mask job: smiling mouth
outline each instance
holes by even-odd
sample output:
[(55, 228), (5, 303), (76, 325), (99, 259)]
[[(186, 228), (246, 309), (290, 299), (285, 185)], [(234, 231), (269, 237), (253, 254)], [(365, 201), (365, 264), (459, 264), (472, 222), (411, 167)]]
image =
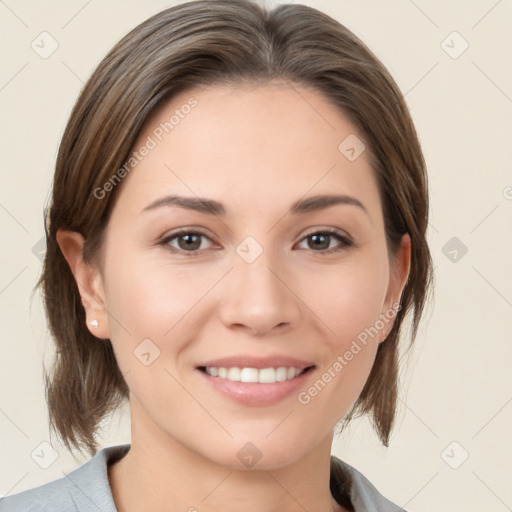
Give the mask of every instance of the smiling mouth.
[(238, 367), (225, 367), (203, 366), (198, 367), (199, 370), (211, 376), (235, 382), (250, 383), (273, 384), (277, 382), (292, 380), (301, 375), (313, 369), (316, 366), (312, 365), (305, 368), (289, 367), (280, 367), (256, 368), (246, 367), (242, 368)]

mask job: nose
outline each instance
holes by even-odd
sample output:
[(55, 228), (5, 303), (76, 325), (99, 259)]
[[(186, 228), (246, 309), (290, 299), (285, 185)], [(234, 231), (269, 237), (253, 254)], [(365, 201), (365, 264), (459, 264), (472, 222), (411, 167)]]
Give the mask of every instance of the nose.
[(240, 258), (234, 262), (234, 267), (227, 277), (219, 304), (220, 315), (223, 322), (228, 328), (242, 330), (254, 336), (262, 336), (274, 331), (282, 333), (297, 326), (301, 318), (300, 305), (300, 299), (293, 293), (293, 283), (289, 273), (284, 272), (278, 268), (275, 261), (270, 261), (264, 251), (256, 261), (249, 263)]

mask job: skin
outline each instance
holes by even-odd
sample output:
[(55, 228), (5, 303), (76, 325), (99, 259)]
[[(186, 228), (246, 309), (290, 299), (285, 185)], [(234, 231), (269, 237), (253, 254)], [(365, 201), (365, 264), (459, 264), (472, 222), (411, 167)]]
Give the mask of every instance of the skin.
[[(163, 510), (274, 512), (297, 510), (298, 505), (311, 512), (341, 509), (329, 492), (329, 459), (334, 427), (360, 394), (373, 364), (379, 342), (383, 341), (393, 326), (391, 320), (306, 406), (299, 403), (296, 393), (271, 406), (250, 406), (237, 403), (215, 391), (194, 367), (202, 361), (237, 354), (264, 355), (283, 354), (314, 362), (316, 367), (301, 390), (306, 390), (346, 351), (361, 332), (372, 325), (399, 300), (409, 272), (410, 238), (406, 234), (394, 259), (389, 259), (378, 187), (365, 150), (355, 161), (349, 161), (337, 148), (350, 133), (365, 139), (319, 92), (278, 82), (259, 86), (213, 87), (184, 92), (165, 104), (148, 121), (133, 150), (141, 147), (155, 128), (193, 95), (198, 104), (123, 180), (115, 202), (98, 266), (86, 264), (82, 258), (83, 238), (76, 232), (58, 231), (58, 242), (78, 282), (91, 333), (100, 338), (110, 339), (130, 391), (132, 446), (126, 457), (108, 468), (115, 503), (120, 512)], [(225, 204), (226, 216), (209, 215), (172, 205), (142, 212), (154, 200), (172, 194), (213, 199)], [(305, 214), (292, 215), (289, 208), (296, 200), (323, 194), (344, 194), (358, 199), (366, 208), (341, 203)], [(192, 228), (206, 234), (191, 257), (178, 237), (166, 243), (182, 253), (172, 253), (161, 240), (181, 228)], [(147, 367), (132, 354), (142, 340), (150, 338), (161, 354)], [(254, 238), (264, 252), (249, 264), (235, 250), (248, 235)], [(319, 249), (308, 235), (336, 228), (355, 243), (349, 247), (332, 235)], [(244, 467), (236, 453), (250, 441), (261, 453), (261, 458), (253, 468)], [(340, 249), (326, 255), (326, 247)], [(95, 318), (100, 325), (96, 328), (89, 324)]]

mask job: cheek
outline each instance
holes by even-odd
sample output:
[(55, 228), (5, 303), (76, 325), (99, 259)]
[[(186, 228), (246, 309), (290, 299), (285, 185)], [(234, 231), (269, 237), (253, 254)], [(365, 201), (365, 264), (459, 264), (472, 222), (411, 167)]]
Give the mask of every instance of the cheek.
[[(184, 265), (166, 265), (149, 258), (125, 258), (121, 263), (111, 265), (108, 270), (107, 291), (107, 302), (110, 311), (123, 326), (131, 333), (148, 337), (152, 335), (158, 338), (162, 338), (185, 316), (194, 308), (212, 285), (213, 271), (202, 271), (198, 269), (193, 273), (187, 271)], [(113, 328), (119, 332), (115, 321)]]
[(347, 411), (360, 394), (367, 380), (374, 362), (377, 350), (382, 321), (380, 320), (389, 278), (387, 262), (378, 251), (361, 256), (356, 263), (336, 266), (336, 271), (323, 269), (309, 274), (307, 282), (303, 282), (301, 286), (303, 300), (317, 316), (325, 334), (323, 341), (327, 350), (326, 356), (314, 382), (299, 395), (298, 400), (314, 416), (328, 413), (334, 423)]
[(375, 286), (375, 281), (368, 273), (360, 274), (353, 272), (349, 276), (338, 283), (331, 281), (323, 294), (317, 295), (315, 304), (320, 314), (325, 334), (323, 338), (325, 353), (321, 367), (317, 369), (315, 379), (309, 382), (307, 387), (301, 390), (296, 399), (310, 418), (320, 418), (327, 424), (334, 424), (341, 419), (354, 403), (366, 383), (376, 357), (380, 332), (377, 326), (383, 296), (380, 289), (376, 290), (374, 286), (366, 286), (360, 279), (364, 277)]
[(359, 254), (347, 261), (327, 268), (318, 268), (299, 278), (301, 297), (323, 324), (329, 335), (325, 338), (333, 350), (344, 351), (351, 341), (371, 329), (380, 318), (388, 286), (389, 272), (387, 262), (378, 251), (368, 252), (364, 254)]
[(111, 338), (119, 365), (124, 370), (131, 368), (134, 362), (133, 355), (144, 340), (151, 340), (159, 350), (153, 348), (154, 352), (178, 354), (185, 344), (187, 337), (183, 335), (183, 330), (191, 313), (211, 286), (210, 281), (203, 275), (195, 276), (192, 283), (190, 273), (185, 273), (179, 266), (158, 265), (146, 258), (125, 257), (118, 259), (113, 253), (106, 265), (106, 298), (110, 321)]
[(182, 380), (180, 372), (186, 361), (182, 356), (203, 320), (201, 300), (212, 286), (212, 272), (185, 272), (185, 266), (160, 264), (143, 257), (129, 257), (121, 259), (113, 254), (106, 266), (106, 294), (110, 320), (111, 339), (117, 361), (132, 394), (144, 404), (150, 404), (153, 412), (164, 410), (171, 414), (177, 414), (184, 406), (195, 410), (194, 404), (189, 404), (190, 398), (171, 376)]
[[(132, 392), (143, 395), (146, 391), (162, 386), (166, 388), (175, 383), (164, 369), (181, 378), (186, 375), (190, 364), (190, 350), (218, 305), (218, 298), (212, 302), (212, 290), (229, 268), (224, 265), (175, 263), (171, 264), (166, 261), (165, 254), (141, 254), (136, 251), (123, 250), (115, 254), (112, 250), (105, 265), (107, 306), (111, 317), (110, 321), (111, 339), (117, 362), (123, 374), (127, 376), (127, 382)], [(173, 392), (175, 396), (182, 396), (178, 385)], [(152, 360), (149, 367), (143, 366), (147, 359)], [(181, 399), (188, 400), (184, 394)], [(131, 255), (124, 258), (123, 254)]]

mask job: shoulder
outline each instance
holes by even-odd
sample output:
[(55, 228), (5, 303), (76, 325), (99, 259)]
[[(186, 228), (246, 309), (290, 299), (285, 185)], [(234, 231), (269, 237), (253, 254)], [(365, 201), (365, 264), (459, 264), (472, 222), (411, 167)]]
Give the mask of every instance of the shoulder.
[(355, 512), (407, 512), (403, 508), (393, 503), (384, 497), (366, 477), (356, 469), (338, 458), (331, 455), (331, 469), (333, 480), (341, 489), (338, 489), (340, 494), (345, 493), (349, 495)]
[(92, 510), (100, 510), (104, 512), (116, 512), (109, 484), (107, 468), (109, 463), (122, 457), (129, 449), (130, 445), (118, 445), (101, 449), (94, 457), (76, 469), (58, 479), (34, 488), (13, 495), (0, 498), (0, 512), (76, 512)]

